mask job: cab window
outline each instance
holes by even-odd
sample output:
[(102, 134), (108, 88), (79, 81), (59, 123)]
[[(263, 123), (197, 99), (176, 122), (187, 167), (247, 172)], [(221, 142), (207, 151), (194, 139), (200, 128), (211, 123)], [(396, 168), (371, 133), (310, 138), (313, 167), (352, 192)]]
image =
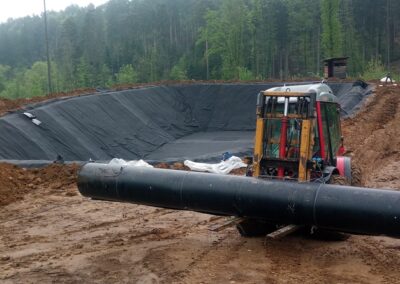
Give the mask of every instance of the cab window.
[[(323, 127), (323, 131), (325, 147), (325, 153), (326, 157), (335, 158), (339, 150), (341, 143), (340, 115), (340, 110), (338, 104), (334, 103), (321, 103), (321, 110)], [(331, 152), (332, 150), (333, 157), (331, 157)]]

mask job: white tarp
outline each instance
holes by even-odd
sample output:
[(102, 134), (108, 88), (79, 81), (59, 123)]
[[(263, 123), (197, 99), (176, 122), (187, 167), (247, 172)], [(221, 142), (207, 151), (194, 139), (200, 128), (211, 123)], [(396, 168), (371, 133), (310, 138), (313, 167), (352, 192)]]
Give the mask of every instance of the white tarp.
[(395, 83), (396, 81), (390, 78), (386, 77), (385, 77), (381, 79), (380, 82), (384, 83), (388, 82), (389, 83)]
[(232, 170), (247, 167), (247, 164), (243, 163), (243, 161), (238, 157), (233, 156), (228, 159), (217, 164), (198, 163), (191, 161), (188, 160), (184, 161), (184, 165), (188, 167), (193, 171), (206, 172), (221, 174), (229, 174)]
[(154, 167), (143, 160), (140, 160), (126, 161), (122, 159), (114, 158), (108, 163), (111, 165), (131, 166), (136, 167), (145, 167), (152, 168)]

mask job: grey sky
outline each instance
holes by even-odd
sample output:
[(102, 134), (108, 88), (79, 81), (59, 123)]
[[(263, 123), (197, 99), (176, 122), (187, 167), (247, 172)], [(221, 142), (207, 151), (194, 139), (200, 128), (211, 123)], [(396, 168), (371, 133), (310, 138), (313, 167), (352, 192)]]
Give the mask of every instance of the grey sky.
[[(31, 15), (40, 15), (43, 11), (43, 0), (0, 0), (0, 23), (6, 22), (8, 18), (17, 18), (26, 16)], [(91, 3), (97, 6), (107, 2), (109, 0), (46, 0), (47, 11), (48, 10), (58, 11), (62, 10), (68, 6), (74, 4), (76, 4), (83, 7), (88, 5)]]

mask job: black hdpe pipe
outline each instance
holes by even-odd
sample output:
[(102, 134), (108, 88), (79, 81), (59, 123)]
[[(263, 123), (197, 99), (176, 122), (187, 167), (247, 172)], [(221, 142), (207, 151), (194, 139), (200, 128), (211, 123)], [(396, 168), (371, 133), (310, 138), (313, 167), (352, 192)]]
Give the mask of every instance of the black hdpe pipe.
[(81, 168), (78, 178), (78, 188), (82, 195), (97, 199), (122, 202), (126, 202), (173, 209), (188, 210), (218, 215), (260, 218), (281, 224), (313, 225), (322, 228), (351, 233), (371, 235), (385, 235), (395, 237), (400, 237), (400, 192), (387, 190), (381, 190), (313, 183), (298, 183), (258, 179), (246, 177), (231, 176), (159, 169), (113, 166), (104, 164), (90, 163)]

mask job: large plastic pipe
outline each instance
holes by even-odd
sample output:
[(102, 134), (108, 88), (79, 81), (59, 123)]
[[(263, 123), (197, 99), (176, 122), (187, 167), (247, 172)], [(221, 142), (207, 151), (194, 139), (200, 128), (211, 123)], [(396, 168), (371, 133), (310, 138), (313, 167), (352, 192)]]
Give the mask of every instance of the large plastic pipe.
[(400, 237), (400, 192), (387, 190), (370, 189), (313, 183), (299, 183), (267, 180), (244, 177), (145, 168), (112, 166), (104, 164), (88, 163), (79, 172), (78, 183), (79, 190), (83, 196), (104, 200), (134, 203), (159, 207), (195, 211), (219, 215), (261, 218), (281, 224), (288, 224), (311, 225), (344, 232), (373, 235), (385, 235), (395, 237)]

